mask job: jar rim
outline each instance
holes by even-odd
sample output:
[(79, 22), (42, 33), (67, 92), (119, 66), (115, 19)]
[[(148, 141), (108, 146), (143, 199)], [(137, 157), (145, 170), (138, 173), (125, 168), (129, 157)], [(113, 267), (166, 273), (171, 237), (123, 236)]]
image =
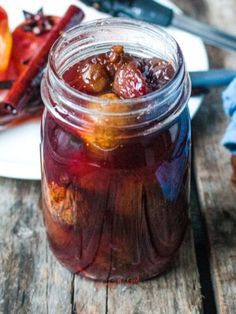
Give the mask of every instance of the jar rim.
[[(51, 48), (48, 59), (51, 74), (56, 83), (67, 93), (74, 97), (78, 97), (84, 101), (97, 103), (99, 105), (113, 104), (124, 105), (130, 104), (128, 105), (142, 104), (160, 97), (168, 92), (168, 95), (172, 90), (174, 86), (176, 86), (177, 81), (182, 70), (184, 76), (184, 67), (185, 67), (183, 55), (180, 47), (176, 40), (169, 34), (158, 26), (154, 25), (141, 21), (137, 21), (127, 18), (122, 18), (112, 17), (110, 18), (104, 18), (91, 21), (74, 27), (65, 32), (56, 40)], [(59, 74), (55, 64), (54, 55), (56, 54), (57, 50), (63, 43), (72, 38), (76, 35), (77, 36), (83, 35), (87, 31), (97, 30), (97, 27), (105, 27), (118, 25), (120, 26), (121, 24), (127, 28), (137, 27), (141, 27), (143, 31), (150, 32), (164, 36), (168, 40), (175, 45), (178, 57), (178, 65), (176, 69), (175, 68), (175, 73), (171, 80), (159, 89), (151, 92), (145, 95), (134, 98), (128, 99), (117, 99), (113, 100), (102, 98), (97, 96), (89, 95), (75, 89), (66, 82)], [(75, 108), (79, 104), (74, 104)], [(74, 106), (70, 103), (71, 107)]]

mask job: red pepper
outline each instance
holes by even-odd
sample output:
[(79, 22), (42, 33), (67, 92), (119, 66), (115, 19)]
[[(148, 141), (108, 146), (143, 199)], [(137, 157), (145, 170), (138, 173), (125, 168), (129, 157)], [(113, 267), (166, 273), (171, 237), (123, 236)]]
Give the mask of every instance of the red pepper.
[(9, 64), (11, 55), (12, 45), (12, 37), (11, 33), (9, 29), (7, 13), (5, 11), (1, 6), (0, 8), (0, 75), (1, 75), (5, 74), (8, 69)]
[[(22, 34), (22, 29), (17, 28), (14, 32), (14, 45), (16, 40), (18, 46), (17, 50), (14, 46), (13, 61), (19, 72), (19, 75), (12, 86), (3, 99), (0, 99), (0, 127), (5, 121), (5, 116), (10, 114), (11, 118), (10, 120), (16, 120), (26, 113), (42, 108), (42, 104), (39, 91), (42, 72), (46, 64), (49, 51), (54, 41), (60, 36), (61, 32), (66, 30), (71, 27), (80, 23), (84, 16), (83, 11), (77, 7), (72, 5), (68, 9), (62, 18), (44, 16), (41, 10), (35, 15), (25, 12), (29, 21), (22, 24), (18, 27), (23, 27), (24, 32)], [(41, 15), (41, 19), (35, 18), (37, 15)], [(52, 27), (49, 32), (48, 26), (50, 28), (49, 21)], [(37, 49), (33, 48), (35, 44), (37, 45)], [(26, 38), (21, 40), (22, 36)], [(29, 34), (33, 31), (34, 34)]]

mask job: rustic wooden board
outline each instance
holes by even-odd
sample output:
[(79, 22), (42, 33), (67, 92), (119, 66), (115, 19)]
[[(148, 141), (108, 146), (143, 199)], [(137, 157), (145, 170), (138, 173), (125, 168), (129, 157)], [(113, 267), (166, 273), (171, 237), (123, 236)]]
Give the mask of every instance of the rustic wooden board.
[(172, 270), (156, 279), (151, 280), (132, 286), (127, 286), (121, 285), (108, 287), (108, 300), (107, 309), (109, 314), (118, 313), (126, 314), (143, 313), (163, 314), (190, 313), (202, 313), (202, 302), (201, 298), (199, 278), (196, 267), (194, 248), (192, 241), (192, 235), (188, 232), (178, 258)]
[[(218, 89), (211, 92), (206, 98), (200, 111), (197, 115), (193, 123), (194, 155), (194, 162), (195, 174), (198, 187), (200, 205), (207, 229), (210, 247), (209, 249), (211, 272), (214, 288), (217, 307), (219, 313), (236, 313), (236, 189), (230, 180), (232, 171), (230, 164), (230, 154), (221, 146), (220, 141), (228, 122), (222, 110), (221, 97), (221, 90)], [(227, 31), (235, 32), (236, 28), (235, 23), (236, 9), (234, 0), (225, 0), (223, 4), (210, 0), (205, 1), (208, 8), (207, 17), (209, 22)], [(209, 48), (209, 54), (212, 67), (225, 67), (236, 68), (235, 53), (219, 50), (215, 48)]]
[(0, 313), (71, 313), (71, 285), (72, 275), (56, 262), (49, 251), (43, 227), (41, 214), (39, 206), (40, 188), (40, 183), (4, 179), (0, 178), (0, 211), (1, 215), (0, 228)]
[[(105, 313), (106, 295), (106, 289), (97, 289), (94, 282), (84, 280), (77, 276), (74, 281), (74, 276), (59, 264), (53, 256), (48, 246), (43, 225), (39, 199), (40, 197), (40, 184), (35, 182), (16, 180), (12, 180), (0, 178), (0, 213), (1, 217), (0, 222), (0, 313), (9, 314), (23, 314), (27, 313), (38, 314), (66, 314), (73, 313), (74, 309), (74, 291), (79, 300), (77, 304), (78, 313)], [(97, 303), (98, 305), (97, 310), (93, 311)]]
[(107, 291), (106, 284), (100, 284), (96, 282), (80, 277), (76, 274), (74, 282), (74, 293), (73, 297), (74, 303), (74, 313), (81, 314), (100, 314), (106, 313), (107, 299)]
[(179, 257), (173, 269), (165, 275), (153, 280), (127, 287), (123, 285), (115, 286), (100, 284), (73, 275), (61, 266), (52, 255), (48, 247), (43, 226), (39, 203), (40, 191), (40, 183), (12, 180), (0, 178), (0, 211), (1, 215), (0, 228), (0, 313), (33, 313), (53, 313), (61, 314), (74, 313), (154, 313), (200, 313), (202, 308), (200, 288), (192, 238), (189, 233), (186, 238)]
[(218, 309), (220, 313), (236, 313), (236, 189), (230, 180), (231, 174), (230, 155), (221, 147), (220, 142), (226, 123), (221, 107), (217, 93), (213, 93), (206, 98), (202, 108), (193, 124), (194, 142), (194, 162), (201, 207), (206, 222), (210, 245), (210, 257), (212, 276)]

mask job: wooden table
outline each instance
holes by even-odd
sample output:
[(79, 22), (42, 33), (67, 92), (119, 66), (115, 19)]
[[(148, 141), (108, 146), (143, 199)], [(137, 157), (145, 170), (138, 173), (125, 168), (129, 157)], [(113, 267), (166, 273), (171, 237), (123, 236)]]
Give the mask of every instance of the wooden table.
[[(112, 313), (126, 314), (161, 313), (165, 314), (188, 313), (236, 313), (236, 189), (230, 181), (231, 171), (229, 154), (219, 143), (227, 123), (221, 107), (221, 89), (214, 89), (206, 97), (192, 124), (193, 134), (193, 161), (191, 207), (191, 217), (192, 223), (174, 267), (166, 274), (159, 278), (132, 286), (119, 285), (115, 286), (100, 285), (73, 275), (61, 266), (51, 254), (46, 240), (40, 208), (40, 183), (0, 178), (0, 313), (64, 314), (71, 313)], [(216, 1), (212, 0), (198, 0), (192, 1), (176, 0), (177, 5), (200, 20), (207, 21), (226, 30), (236, 33), (236, 11), (235, 0)], [(208, 48), (211, 66), (225, 66), (236, 68), (236, 54), (222, 51), (215, 48)]]

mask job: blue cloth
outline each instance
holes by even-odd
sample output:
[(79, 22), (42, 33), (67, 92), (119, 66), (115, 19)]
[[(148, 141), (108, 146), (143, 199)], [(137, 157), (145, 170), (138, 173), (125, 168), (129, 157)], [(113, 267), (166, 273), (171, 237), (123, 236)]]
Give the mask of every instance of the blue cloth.
[(230, 118), (230, 122), (226, 130), (222, 140), (222, 143), (231, 153), (232, 154), (236, 155), (236, 78), (235, 78), (226, 89), (223, 93), (222, 95), (224, 111)]

